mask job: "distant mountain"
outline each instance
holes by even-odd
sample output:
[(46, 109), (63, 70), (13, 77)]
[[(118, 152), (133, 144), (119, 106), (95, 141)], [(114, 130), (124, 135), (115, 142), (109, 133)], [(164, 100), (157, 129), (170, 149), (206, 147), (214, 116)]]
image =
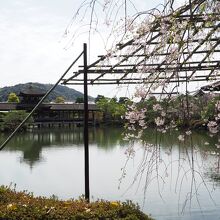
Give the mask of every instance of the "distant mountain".
[[(31, 88), (30, 87), (45, 93), (54, 85), (50, 84), (32, 83), (26, 83), (24, 84), (18, 84), (14, 86), (11, 86), (0, 88), (0, 102), (2, 102), (7, 101), (8, 97), (8, 95), (12, 92), (16, 93), (18, 96), (20, 92), (29, 88)], [(72, 89), (66, 86), (58, 85), (50, 95), (48, 96), (47, 101), (53, 101), (57, 98), (56, 97), (60, 96), (64, 97), (66, 101), (74, 102), (78, 97), (83, 97), (83, 94), (80, 92), (74, 89)], [(89, 97), (89, 100), (92, 101), (95, 99), (93, 97)]]

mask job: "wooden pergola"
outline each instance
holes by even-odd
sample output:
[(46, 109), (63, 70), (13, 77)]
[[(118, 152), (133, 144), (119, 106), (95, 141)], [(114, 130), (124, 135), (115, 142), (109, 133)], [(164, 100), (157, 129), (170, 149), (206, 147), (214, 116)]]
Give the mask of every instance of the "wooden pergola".
[[(220, 75), (217, 71), (220, 69), (220, 39), (219, 35), (220, 31), (220, 11), (211, 11), (207, 14), (197, 10), (207, 1), (203, 0), (195, 0), (187, 5), (178, 9), (167, 15), (157, 17), (147, 25), (151, 27), (143, 30), (139, 35), (132, 39), (117, 44), (116, 48), (112, 49), (108, 54), (99, 56), (95, 62), (87, 66), (87, 83), (91, 85), (132, 84), (138, 84), (142, 83), (147, 84), (165, 84), (200, 81), (218, 80)], [(70, 77), (63, 80), (63, 84), (72, 85), (84, 85), (84, 66), (79, 66), (79, 70)], [(164, 25), (168, 30), (174, 27), (174, 23), (186, 27), (180, 35), (181, 39), (178, 42), (172, 39), (172, 35), (165, 38), (166, 42), (161, 43), (164, 38)], [(179, 55), (172, 59), (173, 47)]]
[[(119, 42), (114, 49), (105, 55), (100, 55), (96, 61), (87, 66), (87, 46), (85, 43), (82, 54), (84, 58), (84, 62), (70, 77), (62, 79), (62, 83), (68, 85), (84, 85), (84, 137), (85, 159), (85, 198), (89, 201), (90, 196), (89, 183), (89, 157), (88, 134), (88, 85), (100, 85), (141, 84), (150, 85), (149, 88), (156, 83), (161, 86), (161, 94), (164, 90), (164, 85), (176, 84), (178, 86), (182, 83), (187, 83), (198, 81), (200, 82), (220, 79), (220, 74), (217, 72), (220, 68), (220, 39), (219, 35), (220, 31), (220, 12), (211, 11), (204, 13), (198, 10), (202, 5), (206, 3), (206, 0), (189, 0), (188, 4), (168, 14), (157, 17), (149, 24), (147, 30), (143, 27), (142, 32), (135, 37), (130, 39), (125, 42)], [(169, 31), (173, 26), (174, 22), (176, 26), (185, 24), (185, 29), (182, 34), (179, 42), (173, 40), (171, 35), (164, 39), (164, 25)], [(174, 52), (179, 55), (172, 59)], [(172, 48), (177, 48), (173, 53)], [(205, 46), (209, 43), (209, 49)], [(162, 45), (160, 41), (164, 41)]]

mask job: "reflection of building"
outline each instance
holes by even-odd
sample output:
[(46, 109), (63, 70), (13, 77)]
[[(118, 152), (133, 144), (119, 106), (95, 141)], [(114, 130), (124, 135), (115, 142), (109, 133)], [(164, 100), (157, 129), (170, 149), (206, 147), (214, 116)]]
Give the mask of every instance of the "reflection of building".
[(20, 162), (24, 162), (29, 165), (31, 169), (36, 165), (34, 164), (36, 164), (43, 160), (43, 158), (41, 154), (42, 150), (42, 148), (41, 144), (34, 142), (32, 143), (34, 144), (30, 144), (24, 149), (22, 149), (23, 153), (23, 156), (21, 156), (20, 161)]
[[(42, 129), (36, 130), (32, 132), (23, 132), (19, 133), (12, 139), (10, 143), (7, 147), (7, 151), (16, 152), (21, 152), (20, 157), (20, 162), (24, 163), (29, 165), (31, 169), (35, 167), (37, 163), (47, 160), (47, 153), (51, 154), (49, 150), (50, 148), (54, 150), (59, 148), (63, 149), (71, 147), (72, 148), (83, 149), (84, 138), (83, 129), (82, 127), (75, 127), (77, 128), (65, 129)], [(118, 145), (122, 140), (122, 134), (123, 130), (120, 128), (115, 128), (109, 127), (101, 128), (89, 127), (89, 143), (94, 146), (95, 145), (105, 151), (110, 150), (118, 146)], [(0, 144), (5, 139), (6, 135), (0, 132)]]
[[(45, 126), (43, 125), (52, 126), (61, 126), (65, 124), (67, 125), (76, 124), (81, 124), (83, 121), (83, 117), (84, 103), (79, 103), (68, 104), (64, 103), (60, 104), (54, 103), (42, 103), (33, 115), (34, 123), (39, 126)], [(21, 102), (19, 103), (0, 103), (0, 111), (20, 110), (24, 110), (30, 112), (45, 94), (38, 90), (34, 89), (31, 86), (29, 89), (22, 91), (19, 95)], [(94, 124), (100, 122), (100, 113), (98, 107), (94, 104), (89, 104), (89, 120), (90, 124)]]

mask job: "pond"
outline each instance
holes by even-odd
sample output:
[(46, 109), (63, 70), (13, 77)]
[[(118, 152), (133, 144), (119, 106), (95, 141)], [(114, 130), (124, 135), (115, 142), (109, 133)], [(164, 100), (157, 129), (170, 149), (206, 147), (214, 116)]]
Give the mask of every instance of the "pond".
[[(123, 128), (107, 127), (109, 128), (90, 128), (89, 132), (90, 156), (90, 190), (93, 201), (97, 198), (111, 200), (131, 200), (138, 203), (143, 211), (150, 214), (157, 220), (179, 219), (183, 220), (194, 219), (210, 219), (215, 220), (220, 219), (220, 149), (215, 145), (218, 141), (218, 137), (210, 137), (205, 131), (195, 132), (184, 142), (178, 142), (179, 131), (175, 131), (161, 135), (150, 129), (144, 134), (143, 140), (134, 142), (132, 148), (128, 148), (129, 144), (122, 139)], [(17, 134), (0, 154), (0, 183), (5, 185), (16, 184), (16, 190), (27, 190), (34, 193), (34, 195), (49, 196), (55, 195), (62, 199), (77, 198), (84, 193), (84, 165), (83, 132), (82, 128), (76, 128), (71, 130), (39, 130)], [(1, 144), (6, 137), (6, 134), (0, 134)]]

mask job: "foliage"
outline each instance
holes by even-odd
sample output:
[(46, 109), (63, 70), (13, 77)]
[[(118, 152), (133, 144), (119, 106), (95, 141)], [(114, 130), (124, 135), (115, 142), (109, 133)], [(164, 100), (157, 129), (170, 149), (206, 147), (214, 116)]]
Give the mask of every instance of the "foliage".
[(82, 97), (77, 97), (75, 103), (84, 103), (84, 98)]
[(168, 99), (164, 99), (158, 100), (154, 97), (151, 97), (142, 101), (138, 103), (133, 103), (129, 105), (125, 117), (128, 123), (126, 127), (128, 129), (128, 133), (133, 133), (131, 136), (132, 138), (135, 131), (140, 131), (145, 129), (149, 126), (156, 127), (158, 131), (165, 132), (169, 129), (178, 128), (204, 128), (208, 120), (213, 120), (217, 118), (216, 116), (218, 112), (217, 110), (219, 101), (219, 98), (212, 98), (206, 99), (206, 97), (197, 97), (188, 95), (187, 97), (183, 95), (179, 95), (179, 96)]
[(0, 112), (0, 131), (3, 130), (3, 119), (7, 113), (5, 112)]
[(97, 97), (95, 99), (95, 103), (96, 103), (102, 99), (105, 98), (103, 95), (97, 95)]
[(3, 122), (3, 119), (7, 113), (8, 112), (0, 112), (0, 122)]
[[(18, 110), (20, 111), (12, 111), (7, 113), (3, 118), (3, 126), (2, 126), (4, 130), (8, 130), (12, 131), (27, 117), (28, 113), (23, 110)], [(22, 129), (24, 130), (28, 129), (27, 128), (28, 123), (33, 123), (33, 119), (31, 116), (28, 121), (23, 125)]]
[(65, 98), (62, 96), (57, 96), (55, 100), (55, 103), (65, 103)]
[(17, 192), (13, 189), (8, 188), (10, 187), (0, 186), (0, 218), (3, 219), (53, 219), (66, 219), (64, 220), (71, 219), (79, 220), (82, 219), (97, 219), (103, 220), (107, 219), (144, 220), (150, 220), (150, 218), (139, 210), (139, 207), (131, 202), (130, 201), (121, 203), (122, 202), (110, 202), (101, 200), (99, 201), (88, 203), (82, 198), (75, 200), (60, 201), (54, 196), (50, 198), (40, 197), (34, 197), (32, 193), (28, 193), (25, 191), (21, 192)]
[(127, 103), (130, 102), (127, 100), (126, 102), (125, 99), (122, 103), (122, 100), (119, 98), (120, 101), (117, 101), (117, 98), (109, 98), (102, 96), (98, 96), (96, 99), (97, 102), (96, 103), (97, 105), (103, 113), (104, 115), (104, 121), (117, 121), (122, 122), (122, 117), (125, 115)]
[(128, 97), (119, 97), (119, 98), (118, 102), (122, 104), (126, 104), (129, 100)]
[(212, 101), (209, 101), (207, 105), (202, 112), (201, 115), (204, 120), (212, 120), (214, 119), (215, 109), (215, 104), (214, 100), (210, 100)]
[(127, 97), (120, 97), (118, 101), (114, 98), (109, 98), (102, 96), (98, 95), (96, 99), (96, 105), (100, 108), (104, 115), (104, 121), (115, 121), (119, 120), (119, 121), (123, 122), (121, 118), (125, 116), (125, 112), (133, 105), (135, 104), (138, 110), (147, 109), (147, 111), (144, 117), (145, 123), (149, 126), (154, 127), (158, 125), (156, 123), (158, 118), (164, 119), (163, 127), (167, 129), (171, 127), (173, 128), (175, 127), (184, 128), (188, 126), (194, 127), (199, 128), (197, 127), (203, 128), (207, 120), (213, 120), (215, 116), (216, 112), (216, 104), (219, 98), (209, 98), (203, 97), (187, 96), (181, 95), (168, 99), (164, 99), (158, 100), (154, 97), (150, 97), (138, 103), (131, 102)]
[(19, 103), (20, 99), (19, 101), (19, 98), (15, 93), (11, 92), (8, 96), (8, 97), (7, 101), (10, 102), (14, 102)]

